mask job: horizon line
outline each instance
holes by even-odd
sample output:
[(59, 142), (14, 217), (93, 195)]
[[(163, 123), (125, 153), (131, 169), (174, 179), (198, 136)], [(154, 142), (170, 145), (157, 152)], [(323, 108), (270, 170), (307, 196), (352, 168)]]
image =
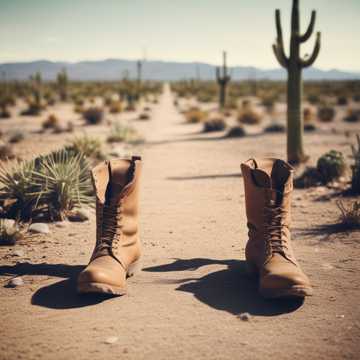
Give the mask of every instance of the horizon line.
[[(0, 59), (0, 65), (16, 64), (17, 63), (24, 64), (28, 63), (41, 62), (61, 63), (74, 64), (85, 62), (99, 62), (103, 61), (116, 60), (132, 62), (134, 61), (153, 62), (175, 63), (182, 64), (200, 64), (214, 66), (219, 66), (219, 64), (214, 64), (210, 62), (198, 61), (186, 61), (159, 59), (149, 59), (129, 58), (123, 58), (109, 57), (107, 58), (90, 59), (70, 60), (55, 60), (40, 58), (28, 60), (14, 60), (3, 62), (2, 63)], [(334, 71), (339, 71), (347, 73), (360, 73), (360, 69), (356, 70), (351, 70), (332, 67), (333, 68), (327, 68), (312, 66), (312, 68), (323, 71), (327, 72)], [(284, 69), (281, 67), (259, 67), (251, 65), (241, 65), (228, 65), (229, 68), (234, 68), (238, 67), (251, 68), (266, 71), (278, 69)]]

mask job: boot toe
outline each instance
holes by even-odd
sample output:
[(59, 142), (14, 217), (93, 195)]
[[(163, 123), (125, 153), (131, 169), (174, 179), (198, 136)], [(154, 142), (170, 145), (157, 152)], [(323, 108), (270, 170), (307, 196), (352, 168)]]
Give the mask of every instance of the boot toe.
[(279, 267), (269, 272), (261, 277), (260, 284), (260, 292), (266, 297), (285, 297), (289, 296), (302, 297), (312, 295), (312, 290), (309, 279), (307, 277), (297, 266), (293, 265), (289, 265), (282, 267), (284, 268)]
[(126, 292), (126, 272), (120, 264), (110, 257), (104, 256), (94, 260), (81, 272), (78, 278), (78, 286), (79, 292), (97, 292), (117, 294), (122, 294)]

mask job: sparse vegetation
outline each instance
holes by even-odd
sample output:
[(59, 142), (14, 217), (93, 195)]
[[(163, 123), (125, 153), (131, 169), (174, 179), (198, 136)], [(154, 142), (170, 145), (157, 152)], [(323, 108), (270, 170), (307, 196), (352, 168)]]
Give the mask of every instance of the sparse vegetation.
[(221, 131), (225, 130), (226, 126), (226, 122), (225, 122), (224, 118), (219, 115), (208, 118), (204, 121), (203, 130), (203, 132), (212, 132)]
[(100, 123), (103, 119), (103, 117), (104, 113), (102, 108), (93, 106), (86, 109), (82, 112), (83, 117), (88, 125), (95, 125)]
[(126, 126), (122, 125), (118, 122), (113, 125), (110, 133), (108, 137), (107, 138), (107, 142), (111, 143), (116, 142), (120, 142), (135, 143), (142, 142), (143, 140), (135, 129), (129, 126)]
[(344, 174), (346, 170), (346, 162), (344, 157), (342, 153), (334, 150), (332, 150), (320, 157), (317, 162), (317, 169), (321, 177), (322, 182), (326, 184), (338, 178)]
[(329, 106), (321, 106), (318, 110), (318, 117), (319, 121), (324, 122), (330, 122), (334, 120), (336, 113), (335, 109), (333, 107)]
[(342, 201), (337, 201), (337, 205), (340, 210), (341, 214), (340, 215), (340, 220), (342, 227), (349, 230), (360, 229), (360, 203), (359, 201), (355, 201), (348, 207), (345, 206)]
[(75, 154), (82, 154), (86, 157), (96, 159), (103, 159), (104, 157), (102, 150), (102, 144), (100, 139), (86, 135), (75, 137), (70, 141), (66, 147), (67, 150)]
[(191, 124), (203, 122), (207, 117), (209, 115), (205, 112), (196, 107), (194, 107), (185, 112), (185, 117), (187, 122)]

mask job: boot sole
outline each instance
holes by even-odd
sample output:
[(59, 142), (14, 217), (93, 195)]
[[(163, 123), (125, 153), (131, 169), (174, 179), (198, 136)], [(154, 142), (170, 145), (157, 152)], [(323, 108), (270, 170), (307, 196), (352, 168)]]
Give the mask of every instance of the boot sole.
[(271, 299), (278, 298), (302, 298), (313, 295), (313, 289), (310, 287), (299, 285), (295, 285), (290, 288), (286, 289), (260, 289), (259, 291), (261, 295), (265, 298)]
[[(121, 296), (127, 294), (127, 288), (119, 287), (111, 285), (104, 283), (90, 282), (86, 283), (84, 282), (82, 283), (78, 283), (77, 288), (78, 293), (83, 294), (93, 293), (106, 294)], [(132, 277), (141, 270), (141, 263), (139, 260), (128, 266), (127, 274), (126, 278)]]

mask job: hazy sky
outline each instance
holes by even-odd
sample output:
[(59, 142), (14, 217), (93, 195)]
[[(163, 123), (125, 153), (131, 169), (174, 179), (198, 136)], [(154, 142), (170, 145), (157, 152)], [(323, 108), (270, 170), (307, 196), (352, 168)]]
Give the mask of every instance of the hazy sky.
[[(41, 59), (74, 61), (113, 58), (123, 58), (134, 59), (142, 57), (145, 52), (148, 59), (187, 61), (198, 61), (216, 63), (221, 60), (221, 49), (227, 50), (230, 65), (250, 65), (266, 68), (278, 67), (272, 52), (271, 45), (275, 39), (274, 8), (281, 8), (286, 44), (288, 45), (291, 0), (0, 0), (0, 62), (23, 61)], [(301, 9), (302, 31), (307, 26), (312, 7), (319, 11), (315, 29), (322, 32), (322, 49), (315, 66), (323, 69), (338, 68), (345, 70), (360, 70), (360, 0), (300, 0)], [(303, 48), (304, 54), (312, 50), (314, 37)]]

